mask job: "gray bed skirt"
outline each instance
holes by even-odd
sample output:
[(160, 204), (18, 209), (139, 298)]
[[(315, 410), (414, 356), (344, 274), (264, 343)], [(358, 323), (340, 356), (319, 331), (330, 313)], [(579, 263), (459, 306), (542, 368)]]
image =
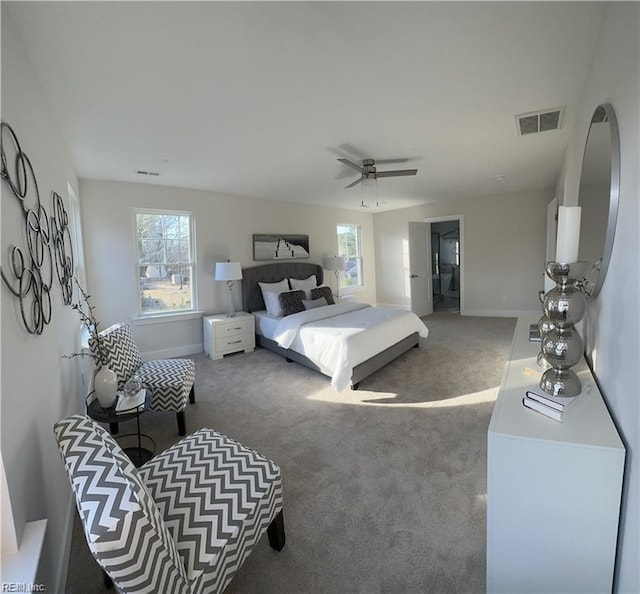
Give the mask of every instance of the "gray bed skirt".
[[(408, 336), (369, 359), (354, 367), (350, 384), (351, 390), (357, 390), (360, 382), (392, 361), (410, 349), (419, 346), (419, 335), (417, 332)], [(257, 335), (256, 340), (257, 344), (281, 355), (289, 361), (294, 361), (326, 375), (323, 370), (305, 356), (292, 350), (282, 348), (274, 341), (263, 336)]]

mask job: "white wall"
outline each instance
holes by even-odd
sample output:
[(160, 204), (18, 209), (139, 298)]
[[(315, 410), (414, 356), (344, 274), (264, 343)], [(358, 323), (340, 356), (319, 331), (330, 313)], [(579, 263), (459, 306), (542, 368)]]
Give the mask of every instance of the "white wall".
[[(253, 261), (252, 235), (256, 233), (292, 233), (309, 235), (311, 258), (307, 261), (322, 264), (324, 254), (335, 254), (337, 249), (336, 223), (352, 223), (362, 225), (365, 290), (356, 293), (357, 300), (375, 303), (375, 272), (372, 216), (368, 213), (269, 200), (255, 199), (187, 189), (105, 181), (81, 180), (83, 232), (85, 237), (88, 283), (102, 327), (118, 321), (126, 321), (137, 315), (137, 298), (135, 282), (136, 259), (132, 217), (134, 208), (151, 208), (188, 211), (195, 213), (197, 307), (207, 314), (225, 312), (227, 307), (226, 284), (213, 281), (215, 261), (230, 259), (246, 266), (262, 264)], [(194, 319), (166, 324), (132, 325), (140, 349), (146, 354), (187, 354), (202, 351), (202, 320)], [(236, 308), (242, 309), (239, 286), (234, 289)], [(325, 283), (335, 288), (335, 276), (325, 272)]]
[(378, 302), (406, 307), (410, 307), (410, 297), (406, 291), (408, 232), (408, 221), (422, 221), (427, 218), (462, 214), (464, 218), (464, 234), (462, 239), (464, 270), (463, 297), (464, 313), (474, 315), (517, 315), (517, 312), (540, 310), (537, 293), (543, 286), (546, 225), (546, 205), (553, 197), (552, 189), (514, 194), (508, 194), (453, 201), (434, 202), (426, 205), (374, 215), (377, 289)]
[(619, 211), (611, 261), (602, 291), (595, 301), (589, 304), (583, 325), (588, 352), (593, 360), (595, 375), (627, 449), (627, 454), (615, 588), (618, 593), (637, 594), (640, 590), (640, 467), (638, 460), (640, 454), (639, 364), (640, 358), (640, 262), (639, 258), (640, 194), (639, 156), (640, 140), (640, 4), (615, 2), (609, 5), (577, 118), (576, 132), (571, 139), (560, 187), (564, 188), (564, 205), (577, 204), (582, 155), (592, 113), (599, 104), (609, 101), (616, 111), (620, 132), (621, 156), (621, 179)]
[[(19, 320), (17, 301), (5, 287), (1, 287), (1, 447), (17, 532), (21, 535), (26, 522), (47, 518), (48, 522), (39, 577), (49, 592), (56, 592), (66, 572), (65, 550), (69, 541), (69, 519), (73, 510), (69, 483), (53, 437), (52, 425), (69, 414), (82, 410), (82, 396), (76, 388), (76, 360), (62, 360), (59, 355), (77, 350), (81, 325), (76, 314), (62, 303), (60, 288), (54, 274), (52, 290), (52, 321), (40, 336), (28, 334)], [(23, 150), (31, 159), (38, 183), (41, 203), (51, 215), (51, 190), (66, 198), (68, 181), (77, 191), (77, 180), (67, 148), (36, 82), (3, 5), (2, 14), (2, 119), (15, 129)], [(19, 204), (3, 180), (1, 184), (2, 269), (7, 273), (9, 246), (25, 246), (23, 215)]]

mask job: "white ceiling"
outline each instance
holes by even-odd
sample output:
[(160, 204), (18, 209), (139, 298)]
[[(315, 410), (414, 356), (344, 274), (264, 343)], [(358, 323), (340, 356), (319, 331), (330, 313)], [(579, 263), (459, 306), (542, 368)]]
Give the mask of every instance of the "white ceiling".
[[(242, 195), (359, 208), (360, 188), (344, 189), (359, 174), (336, 160), (339, 156), (353, 160), (410, 158), (406, 163), (378, 166), (379, 171), (392, 168), (418, 168), (418, 176), (379, 179), (380, 200), (387, 203), (373, 212), (439, 200), (555, 186), (605, 9), (602, 3), (577, 2), (1, 2), (18, 31), (46, 97), (66, 137), (80, 177), (152, 183)], [(563, 129), (522, 137), (517, 134), (515, 114), (566, 105)], [(144, 178), (134, 173), (137, 168), (161, 173), (158, 178)]]

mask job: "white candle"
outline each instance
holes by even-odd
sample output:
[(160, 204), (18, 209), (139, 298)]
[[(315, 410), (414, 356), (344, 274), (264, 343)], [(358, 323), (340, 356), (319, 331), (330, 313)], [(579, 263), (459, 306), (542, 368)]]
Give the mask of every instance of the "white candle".
[(581, 207), (570, 207), (560, 206), (558, 214), (557, 240), (555, 261), (561, 263), (572, 263), (578, 260)]

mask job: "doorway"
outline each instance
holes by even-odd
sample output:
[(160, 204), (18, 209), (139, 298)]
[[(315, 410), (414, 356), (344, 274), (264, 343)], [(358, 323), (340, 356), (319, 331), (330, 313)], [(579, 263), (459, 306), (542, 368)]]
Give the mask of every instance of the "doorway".
[(409, 291), (412, 311), (421, 317), (437, 312), (464, 312), (464, 285), (464, 220), (462, 214), (430, 218), (420, 222), (409, 222), (409, 239), (408, 243), (409, 259)]
[(460, 227), (458, 219), (431, 223), (431, 264), (433, 309), (434, 313), (443, 312), (451, 313), (460, 311)]

